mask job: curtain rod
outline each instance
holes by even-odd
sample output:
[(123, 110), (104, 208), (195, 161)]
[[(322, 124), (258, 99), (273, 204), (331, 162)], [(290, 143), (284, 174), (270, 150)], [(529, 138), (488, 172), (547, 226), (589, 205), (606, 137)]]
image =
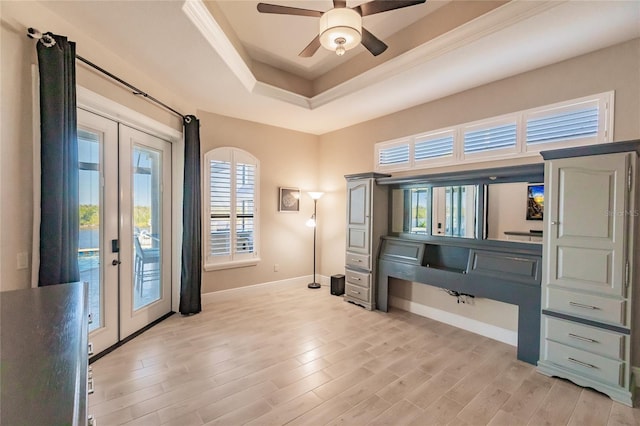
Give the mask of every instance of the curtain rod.
[[(189, 122), (191, 118), (182, 114), (173, 108), (160, 101), (159, 100), (129, 83), (118, 77), (101, 67), (93, 63), (79, 55), (76, 55), (76, 59), (82, 62), (119, 83), (132, 90), (132, 95), (141, 96), (151, 101), (165, 109), (180, 117), (187, 122)], [(27, 36), (33, 39), (37, 39), (39, 40), (45, 38), (44, 41), (49, 42), (46, 38), (50, 37), (46, 34), (43, 34), (36, 29), (30, 27), (27, 31)]]

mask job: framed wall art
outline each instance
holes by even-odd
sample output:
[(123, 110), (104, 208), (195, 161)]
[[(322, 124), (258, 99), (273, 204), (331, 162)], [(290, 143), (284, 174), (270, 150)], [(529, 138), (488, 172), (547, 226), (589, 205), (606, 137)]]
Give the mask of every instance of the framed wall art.
[(279, 187), (279, 212), (299, 212), (300, 202), (300, 192), (299, 188), (285, 187)]

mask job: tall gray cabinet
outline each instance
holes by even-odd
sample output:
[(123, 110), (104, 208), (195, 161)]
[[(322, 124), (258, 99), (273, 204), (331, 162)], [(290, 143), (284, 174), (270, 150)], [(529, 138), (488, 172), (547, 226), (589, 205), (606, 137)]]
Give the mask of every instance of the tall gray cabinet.
[(632, 405), (634, 384), (632, 366), (634, 345), (638, 344), (635, 337), (633, 296), (637, 211), (636, 195), (638, 143), (615, 143), (604, 146), (543, 152), (545, 160), (545, 197), (540, 358), (537, 370), (544, 374), (568, 379), (579, 385), (591, 387), (626, 405)]
[(388, 215), (388, 191), (386, 186), (377, 186), (375, 179), (390, 176), (388, 175), (373, 173), (346, 175), (347, 185), (347, 218), (345, 272), (345, 300), (364, 307), (371, 310), (375, 309), (375, 264), (381, 236), (385, 235), (387, 229)]

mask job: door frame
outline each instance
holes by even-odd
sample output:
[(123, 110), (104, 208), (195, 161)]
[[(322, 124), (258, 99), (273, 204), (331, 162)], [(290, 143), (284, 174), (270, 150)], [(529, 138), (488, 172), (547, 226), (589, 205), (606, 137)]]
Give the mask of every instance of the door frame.
[[(171, 143), (172, 166), (171, 215), (171, 310), (175, 312), (179, 311), (179, 303), (181, 272), (182, 228), (182, 221), (184, 154), (184, 145), (183, 132), (169, 126), (81, 86), (77, 86), (77, 107), (83, 109), (162, 139)], [(181, 119), (177, 118), (176, 125), (181, 125)]]

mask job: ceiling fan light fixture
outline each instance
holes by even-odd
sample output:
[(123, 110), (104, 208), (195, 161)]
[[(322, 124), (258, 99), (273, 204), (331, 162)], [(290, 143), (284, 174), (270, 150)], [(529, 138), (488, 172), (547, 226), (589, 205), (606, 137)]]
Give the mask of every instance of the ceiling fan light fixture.
[(344, 52), (353, 48), (360, 44), (362, 37), (362, 17), (355, 11), (348, 8), (334, 8), (323, 14), (320, 19), (319, 32), (321, 45), (328, 50), (334, 51), (341, 57)]

